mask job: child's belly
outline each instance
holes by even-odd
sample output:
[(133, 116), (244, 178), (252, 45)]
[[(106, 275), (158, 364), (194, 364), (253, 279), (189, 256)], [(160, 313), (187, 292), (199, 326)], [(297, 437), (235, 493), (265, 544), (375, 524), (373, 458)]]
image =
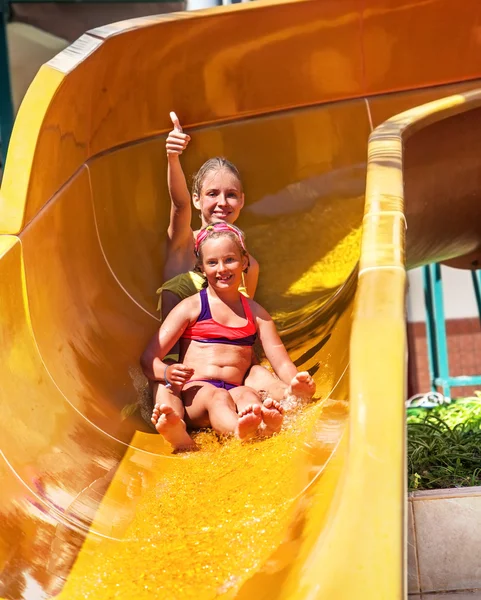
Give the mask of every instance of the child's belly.
[(194, 369), (194, 373), (191, 379), (218, 379), (240, 385), (243, 383), (246, 374), (252, 363), (252, 348), (248, 346), (238, 346), (227, 344), (214, 344), (204, 343), (188, 340), (182, 340), (181, 351), (182, 358), (181, 362), (187, 366)]

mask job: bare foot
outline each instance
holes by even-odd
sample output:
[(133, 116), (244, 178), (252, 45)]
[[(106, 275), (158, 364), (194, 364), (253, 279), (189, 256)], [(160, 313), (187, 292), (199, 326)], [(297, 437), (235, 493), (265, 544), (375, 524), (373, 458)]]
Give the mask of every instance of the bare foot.
[(237, 437), (243, 440), (250, 438), (256, 433), (262, 421), (261, 406), (257, 404), (249, 405), (240, 412), (238, 414)]
[(280, 403), (268, 397), (264, 402), (261, 411), (264, 424), (265, 424), (264, 435), (271, 435), (280, 431), (281, 429), (284, 417), (284, 410), (280, 404)]
[(173, 447), (176, 452), (197, 449), (196, 445), (194, 441), (187, 432), (185, 423), (172, 407), (166, 404), (155, 405), (152, 415), (151, 420), (155, 427), (158, 433), (162, 435)]
[(310, 375), (307, 371), (303, 371), (305, 372), (300, 372), (293, 378), (291, 382), (288, 390), (288, 394), (296, 397), (301, 398), (306, 400), (312, 398), (315, 392), (316, 388), (315, 383)]

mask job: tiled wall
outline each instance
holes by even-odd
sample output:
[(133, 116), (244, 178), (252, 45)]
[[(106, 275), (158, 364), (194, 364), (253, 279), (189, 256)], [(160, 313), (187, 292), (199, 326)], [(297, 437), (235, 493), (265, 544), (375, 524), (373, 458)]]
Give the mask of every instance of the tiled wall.
[[(481, 325), (479, 319), (474, 318), (447, 320), (448, 353), (450, 376), (467, 375), (481, 375)], [(426, 333), (425, 323), (417, 322), (408, 324), (409, 348), (410, 357), (409, 362), (409, 395), (430, 391), (430, 379), (429, 375)], [(481, 385), (477, 387), (462, 387), (452, 388), (452, 397), (458, 397), (471, 395), (475, 389), (481, 389)]]
[[(478, 599), (481, 586), (481, 487), (425, 491), (408, 494), (408, 590), (411, 600), (417, 599), (419, 594), (438, 592), (458, 591), (457, 600), (464, 599), (464, 594), (471, 594), (469, 598)], [(435, 596), (436, 600), (445, 595)]]

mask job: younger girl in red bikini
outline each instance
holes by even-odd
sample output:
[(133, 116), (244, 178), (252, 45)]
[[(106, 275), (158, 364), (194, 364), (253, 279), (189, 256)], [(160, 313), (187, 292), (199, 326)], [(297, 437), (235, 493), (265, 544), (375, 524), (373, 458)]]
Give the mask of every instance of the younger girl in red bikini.
[[(311, 398), (315, 391), (315, 383), (307, 372), (299, 373), (289, 357), (270, 316), (260, 305), (238, 292), (243, 274), (248, 268), (248, 256), (242, 232), (234, 226), (221, 222), (206, 227), (199, 232), (195, 246), (199, 269), (206, 278), (206, 287), (199, 293), (184, 300), (173, 309), (165, 319), (153, 343), (158, 350), (157, 356), (142, 361), (143, 371), (154, 387), (160, 384), (169, 386), (174, 392), (154, 408), (152, 420), (158, 432), (178, 451), (196, 448), (188, 430), (211, 427), (220, 434), (232, 434), (243, 440), (259, 435), (267, 436), (280, 431), (283, 419), (283, 409), (279, 403), (269, 398), (263, 402), (258, 392), (243, 383), (252, 362), (252, 346), (258, 336), (267, 358), (279, 379), (289, 386), (289, 392), (296, 397)], [(166, 364), (160, 359), (180, 339), (180, 363)], [(152, 353), (146, 352), (143, 357), (150, 357)]]

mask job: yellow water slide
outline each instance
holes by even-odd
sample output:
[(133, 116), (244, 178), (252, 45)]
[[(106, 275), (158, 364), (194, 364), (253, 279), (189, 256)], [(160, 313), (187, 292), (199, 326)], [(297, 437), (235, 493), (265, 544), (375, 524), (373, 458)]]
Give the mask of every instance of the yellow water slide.
[[(481, 7), (474, 1), (436, 0), (414, 3), (407, 0), (326, 1), (253, 2), (216, 10), (174, 14), (119, 23), (93, 30), (41, 68), (18, 112), (0, 194), (0, 391), (1, 441), (0, 596), (12, 598), (191, 598), (391, 600), (407, 594), (404, 534), (404, 408), (406, 369), (405, 310), (406, 266), (453, 259), (458, 267), (476, 267), (481, 239), (481, 178), (480, 93), (467, 91), (480, 85)], [(190, 174), (208, 157), (224, 154), (239, 166), (248, 200), (239, 222), (262, 269), (257, 299), (273, 313), (286, 345), (299, 368), (309, 369), (317, 381), (317, 402), (290, 413), (285, 431), (270, 440), (243, 445), (200, 434), (201, 453), (172, 456), (167, 445), (142, 419), (149, 407), (138, 363), (140, 353), (158, 325), (155, 291), (161, 282), (164, 236), (169, 217), (164, 142), (172, 109), (193, 138), (182, 164)]]

